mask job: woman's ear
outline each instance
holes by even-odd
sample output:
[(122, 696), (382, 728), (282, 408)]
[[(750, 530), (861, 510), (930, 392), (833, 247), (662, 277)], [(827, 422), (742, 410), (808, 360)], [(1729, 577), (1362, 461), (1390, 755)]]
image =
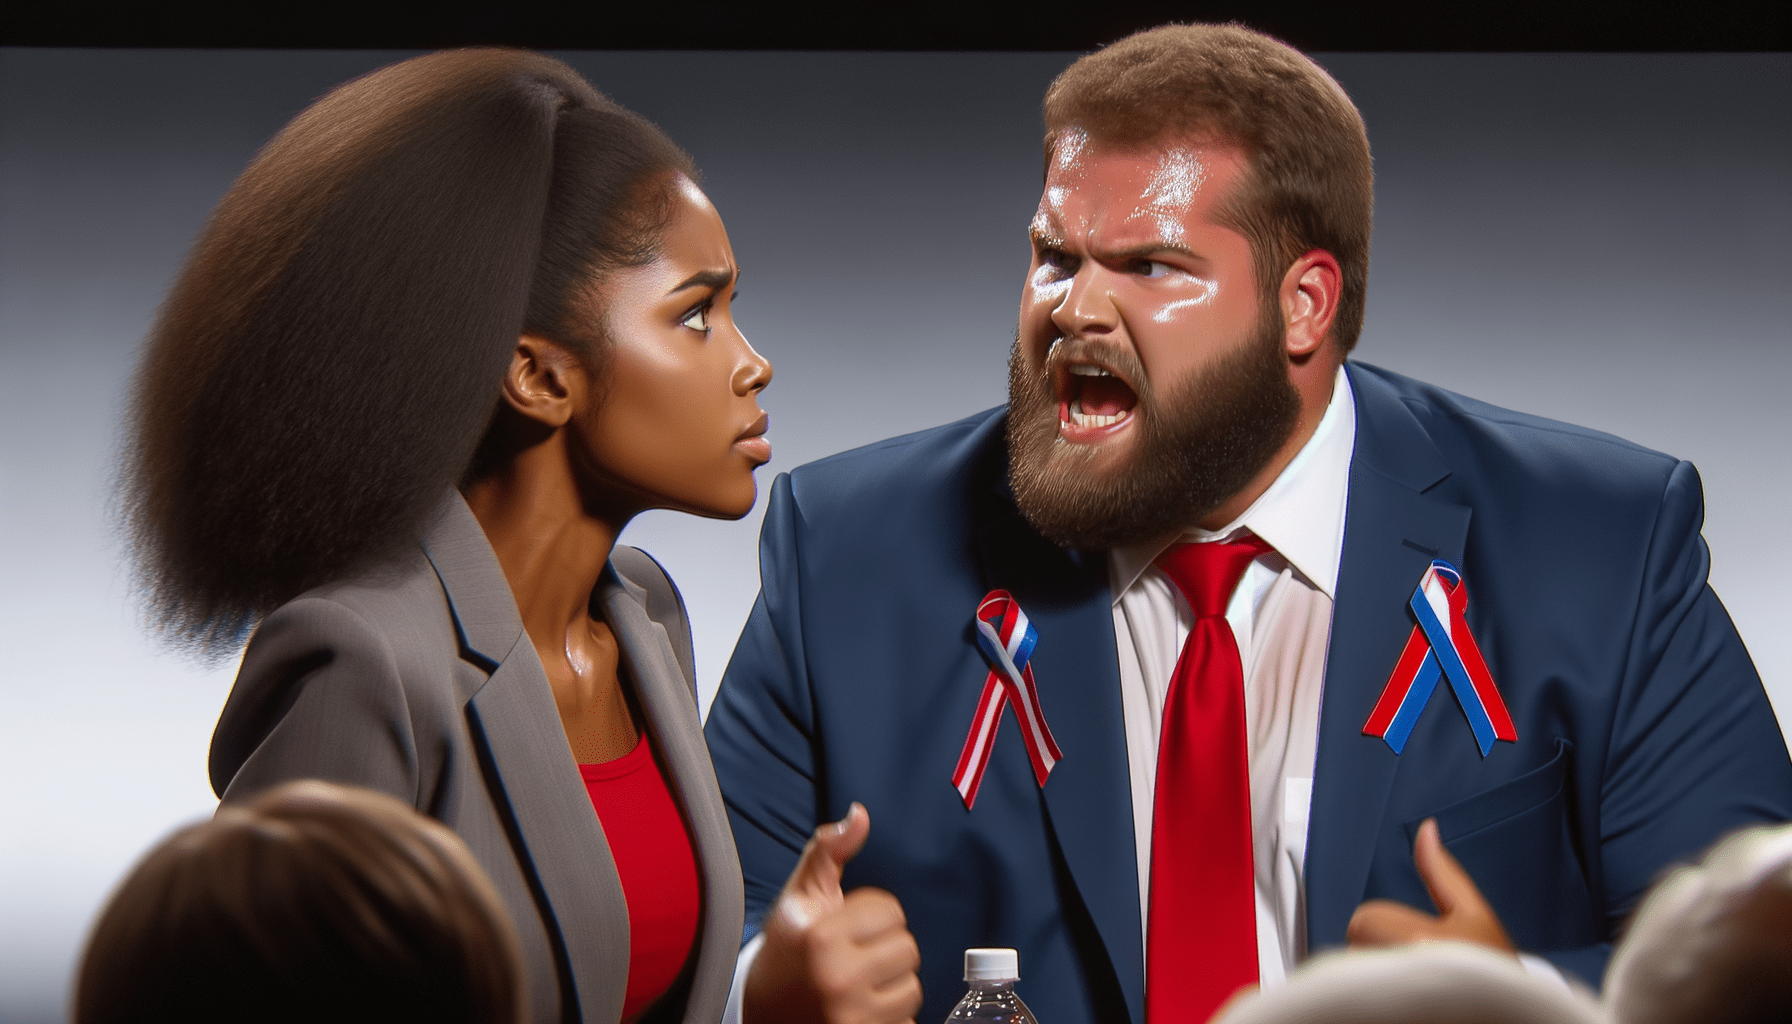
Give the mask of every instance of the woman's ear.
[(580, 363), (572, 354), (553, 342), (531, 335), (520, 335), (503, 382), (502, 393), (506, 404), (525, 417), (551, 428), (563, 427), (569, 420), (586, 384)]

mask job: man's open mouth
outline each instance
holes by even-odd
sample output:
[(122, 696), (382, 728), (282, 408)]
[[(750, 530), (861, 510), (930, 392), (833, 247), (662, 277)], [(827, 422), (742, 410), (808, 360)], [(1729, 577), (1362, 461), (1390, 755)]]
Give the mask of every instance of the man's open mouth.
[(1137, 402), (1137, 394), (1123, 379), (1102, 367), (1086, 361), (1068, 364), (1058, 378), (1060, 431), (1069, 435), (1117, 427), (1129, 419)]

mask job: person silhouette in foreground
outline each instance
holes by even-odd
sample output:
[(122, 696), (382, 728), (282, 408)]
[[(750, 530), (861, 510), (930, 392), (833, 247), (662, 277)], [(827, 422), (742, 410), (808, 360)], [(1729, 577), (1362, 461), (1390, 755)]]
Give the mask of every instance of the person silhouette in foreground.
[(253, 1020), (270, 1024), (398, 1024), (513, 1024), (522, 1018), (525, 976), (514, 928), (498, 896), (464, 844), (451, 830), (387, 795), (356, 787), (303, 779), (273, 788), (248, 804), (223, 807), (212, 819), (179, 830), (146, 855), (124, 880), (96, 922), (79, 969), (73, 1019), (78, 1024), (169, 1021), (204, 1024)]
[(1455, 941), (1432, 941), (1390, 950), (1350, 950), (1323, 955), (1300, 967), (1280, 990), (1238, 997), (1215, 1018), (1214, 1024), (1598, 1024), (1601, 1019), (1597, 1004), (1584, 993), (1526, 971), (1517, 961), (1479, 945)]
[(1762, 1024), (1792, 1020), (1792, 826), (1783, 825), (1742, 830), (1716, 845), (1699, 864), (1677, 869), (1651, 891), (1615, 952), (1604, 985), (1607, 1009), (1613, 1024)]

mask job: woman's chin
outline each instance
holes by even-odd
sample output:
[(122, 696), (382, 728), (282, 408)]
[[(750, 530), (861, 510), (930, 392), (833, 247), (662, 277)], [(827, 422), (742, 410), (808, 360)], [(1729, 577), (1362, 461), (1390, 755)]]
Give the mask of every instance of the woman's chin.
[(696, 500), (671, 500), (659, 506), (706, 518), (716, 519), (739, 520), (751, 513), (757, 501), (757, 485), (749, 469), (738, 486), (731, 487), (725, 492), (710, 494)]

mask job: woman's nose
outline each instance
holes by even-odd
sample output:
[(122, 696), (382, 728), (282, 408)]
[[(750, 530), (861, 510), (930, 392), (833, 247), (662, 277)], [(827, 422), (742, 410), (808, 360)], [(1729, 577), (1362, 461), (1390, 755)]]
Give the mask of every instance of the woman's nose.
[(732, 379), (733, 390), (738, 395), (745, 396), (757, 393), (769, 385), (773, 375), (772, 364), (756, 351), (743, 335), (737, 335), (743, 356), (737, 366)]

